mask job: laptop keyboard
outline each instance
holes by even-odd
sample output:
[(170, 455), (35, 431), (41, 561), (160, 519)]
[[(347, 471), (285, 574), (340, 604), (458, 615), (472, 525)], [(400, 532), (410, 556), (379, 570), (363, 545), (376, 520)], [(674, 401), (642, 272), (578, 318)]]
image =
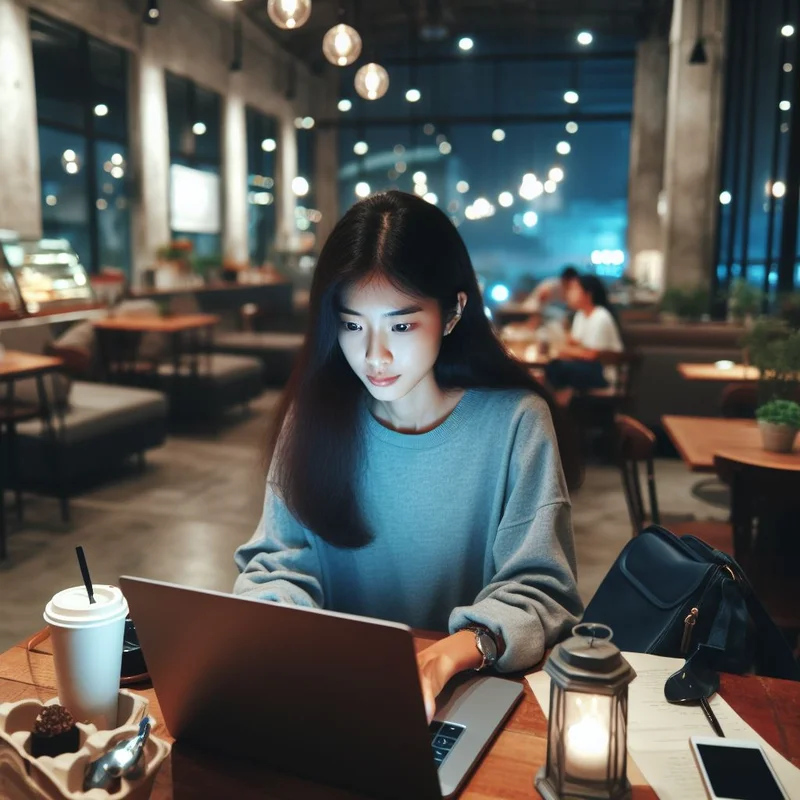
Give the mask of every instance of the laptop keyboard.
[(434, 759), (438, 769), (444, 761), (449, 753), (455, 745), (465, 729), (465, 726), (444, 722), (435, 721), (430, 724), (429, 728)]

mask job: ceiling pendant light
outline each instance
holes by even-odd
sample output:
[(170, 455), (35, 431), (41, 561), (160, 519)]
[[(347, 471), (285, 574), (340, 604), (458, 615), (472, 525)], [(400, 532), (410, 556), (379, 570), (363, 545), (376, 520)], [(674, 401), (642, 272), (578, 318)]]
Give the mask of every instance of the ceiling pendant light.
[(160, 20), (160, 10), (158, 0), (148, 0), (147, 7), (143, 19), (146, 24), (153, 25), (157, 25)]
[(282, 29), (293, 30), (302, 26), (308, 21), (311, 13), (311, 0), (268, 0), (267, 9), (268, 14), (273, 23), (278, 27)]
[(358, 59), (362, 49), (362, 41), (360, 36), (354, 28), (345, 24), (338, 24), (327, 31), (323, 39), (322, 50), (327, 60), (334, 65), (342, 67), (352, 64)]
[(354, 83), (357, 93), (363, 98), (369, 100), (377, 100), (385, 95), (389, 87), (389, 77), (387, 72), (383, 67), (378, 64), (373, 62), (365, 65), (360, 68), (356, 74)]

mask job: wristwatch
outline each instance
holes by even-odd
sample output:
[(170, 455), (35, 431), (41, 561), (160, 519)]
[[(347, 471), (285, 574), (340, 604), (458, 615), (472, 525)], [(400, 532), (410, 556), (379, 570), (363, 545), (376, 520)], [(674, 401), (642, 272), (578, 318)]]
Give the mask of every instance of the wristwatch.
[(494, 637), (486, 628), (476, 626), (464, 628), (473, 632), (475, 636), (475, 644), (483, 659), (481, 665), (474, 670), (477, 671), (482, 671), (493, 666), (496, 662), (498, 657), (498, 649), (496, 641)]

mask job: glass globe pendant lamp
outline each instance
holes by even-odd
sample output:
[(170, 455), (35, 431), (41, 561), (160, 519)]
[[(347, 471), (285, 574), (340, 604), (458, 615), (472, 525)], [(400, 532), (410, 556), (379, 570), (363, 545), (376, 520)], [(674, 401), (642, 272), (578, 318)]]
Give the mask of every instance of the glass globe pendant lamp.
[(334, 65), (342, 67), (347, 66), (355, 62), (361, 53), (362, 47), (362, 39), (356, 30), (347, 24), (337, 24), (325, 33), (322, 46), (323, 53), (328, 61)]
[(308, 21), (311, 13), (311, 0), (268, 0), (267, 9), (268, 14), (273, 23), (278, 27), (282, 29), (293, 30), (302, 26)]
[(361, 67), (356, 74), (354, 83), (357, 93), (363, 98), (369, 100), (377, 100), (385, 95), (389, 87), (389, 77), (387, 71), (377, 63), (371, 62)]

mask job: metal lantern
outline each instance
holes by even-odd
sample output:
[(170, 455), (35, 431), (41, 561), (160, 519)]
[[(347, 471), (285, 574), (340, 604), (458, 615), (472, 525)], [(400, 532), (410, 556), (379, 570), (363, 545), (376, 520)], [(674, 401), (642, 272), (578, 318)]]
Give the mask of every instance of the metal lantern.
[(342, 67), (349, 65), (356, 61), (362, 51), (362, 41), (360, 36), (354, 28), (345, 24), (337, 24), (326, 33), (323, 39), (322, 49), (327, 60), (334, 65)]
[(546, 765), (536, 775), (535, 786), (545, 800), (624, 800), (631, 797), (631, 788), (627, 778), (627, 732), (628, 686), (637, 675), (611, 640), (614, 632), (606, 625), (584, 623), (573, 627), (573, 636), (554, 648), (544, 668), (551, 679), (547, 753)]
[(368, 63), (360, 68), (356, 74), (354, 83), (357, 93), (363, 98), (369, 100), (375, 100), (384, 96), (388, 90), (389, 86), (389, 77), (387, 72), (383, 67), (376, 63)]
[(267, 9), (268, 14), (273, 23), (278, 27), (284, 29), (293, 30), (302, 26), (308, 21), (311, 13), (311, 0), (268, 0)]

